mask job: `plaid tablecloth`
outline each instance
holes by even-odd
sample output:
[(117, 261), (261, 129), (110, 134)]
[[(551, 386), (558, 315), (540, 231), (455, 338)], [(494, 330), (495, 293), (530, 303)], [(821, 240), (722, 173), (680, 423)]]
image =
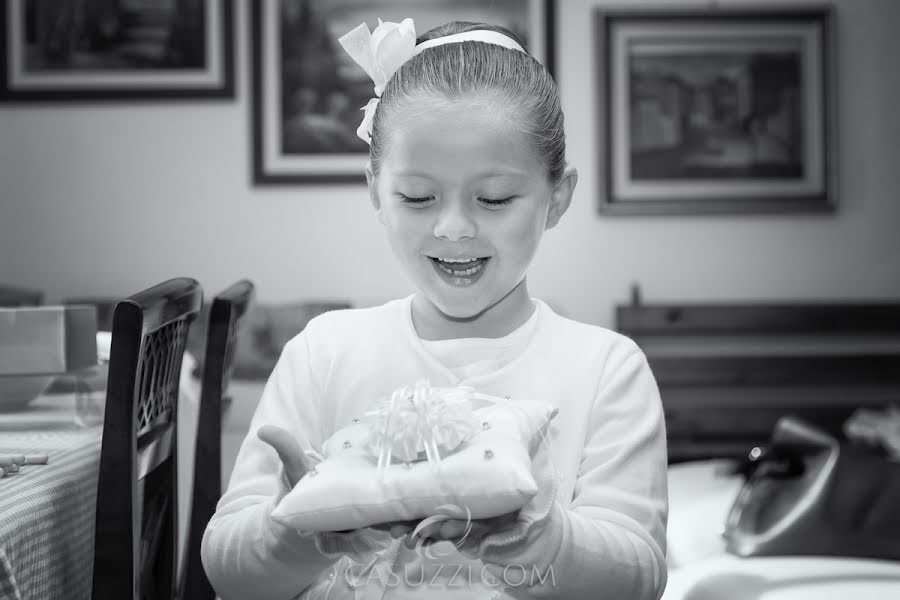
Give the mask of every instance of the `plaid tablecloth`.
[(85, 427), (77, 423), (74, 417), (73, 400), (59, 397), (42, 397), (28, 414), (0, 414), (0, 454), (45, 454), (49, 456), (47, 465), (24, 465), (19, 471), (0, 479), (0, 600), (88, 599), (91, 595), (95, 508), (102, 430), (100, 425)]
[[(102, 420), (105, 391), (92, 386), (105, 384), (105, 371), (97, 381), (88, 381), (76, 397), (74, 393), (49, 394), (38, 397), (22, 410), (0, 414), (0, 454), (48, 454), (48, 465), (26, 465), (18, 472), (0, 479), (0, 600), (88, 600), (91, 596), (97, 487), (102, 437)], [(193, 357), (185, 353), (181, 376), (178, 410), (178, 475), (180, 490), (178, 498), (179, 572), (181, 568), (189, 514), (194, 447), (199, 406), (199, 382), (189, 376), (195, 364)]]

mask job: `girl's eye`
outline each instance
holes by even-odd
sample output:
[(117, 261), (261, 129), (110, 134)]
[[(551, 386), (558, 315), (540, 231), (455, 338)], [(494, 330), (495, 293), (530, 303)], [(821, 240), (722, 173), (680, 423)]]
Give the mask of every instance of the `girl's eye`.
[(398, 194), (402, 202), (412, 205), (417, 205), (424, 204), (434, 199), (434, 196), (416, 197), (410, 197), (403, 194)]
[(479, 198), (479, 202), (489, 207), (499, 207), (511, 203), (516, 196), (510, 196), (510, 197), (499, 199)]

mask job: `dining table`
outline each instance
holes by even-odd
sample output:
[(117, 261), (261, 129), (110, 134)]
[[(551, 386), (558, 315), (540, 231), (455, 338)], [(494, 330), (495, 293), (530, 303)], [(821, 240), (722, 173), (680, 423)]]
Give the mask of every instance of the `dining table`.
[[(0, 600), (86, 600), (91, 598), (95, 527), (95, 514), (103, 432), (103, 411), (106, 399), (105, 372), (101, 366), (85, 380), (80, 378), (75, 386), (51, 386), (21, 409), (0, 413), (0, 457), (26, 457), (26, 462), (0, 479)], [(186, 355), (181, 374), (178, 407), (178, 491), (179, 569), (182, 561), (189, 514), (195, 436), (199, 406), (199, 382), (190, 375), (195, 362)]]

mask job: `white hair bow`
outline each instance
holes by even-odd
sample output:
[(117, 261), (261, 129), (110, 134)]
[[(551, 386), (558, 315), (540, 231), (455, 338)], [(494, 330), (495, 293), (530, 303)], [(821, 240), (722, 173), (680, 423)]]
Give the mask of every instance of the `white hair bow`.
[(371, 145), (372, 124), (381, 93), (391, 76), (410, 58), (414, 55), (416, 36), (413, 19), (407, 18), (400, 23), (384, 22), (379, 18), (379, 24), (371, 34), (365, 22), (341, 37), (337, 40), (354, 61), (361, 66), (375, 84), (374, 90), (376, 95), (363, 108), (364, 118), (357, 130), (357, 135)]

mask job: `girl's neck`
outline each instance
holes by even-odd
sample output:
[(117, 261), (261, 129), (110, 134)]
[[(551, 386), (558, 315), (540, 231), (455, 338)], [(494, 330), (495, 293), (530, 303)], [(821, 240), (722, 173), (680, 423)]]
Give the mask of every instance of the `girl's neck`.
[(473, 337), (488, 338), (498, 338), (508, 335), (527, 322), (536, 308), (528, 293), (525, 279), (498, 302), (477, 315), (466, 319), (459, 319), (448, 316), (421, 294), (417, 292), (412, 301), (412, 321), (417, 334), (421, 339), (430, 341)]

